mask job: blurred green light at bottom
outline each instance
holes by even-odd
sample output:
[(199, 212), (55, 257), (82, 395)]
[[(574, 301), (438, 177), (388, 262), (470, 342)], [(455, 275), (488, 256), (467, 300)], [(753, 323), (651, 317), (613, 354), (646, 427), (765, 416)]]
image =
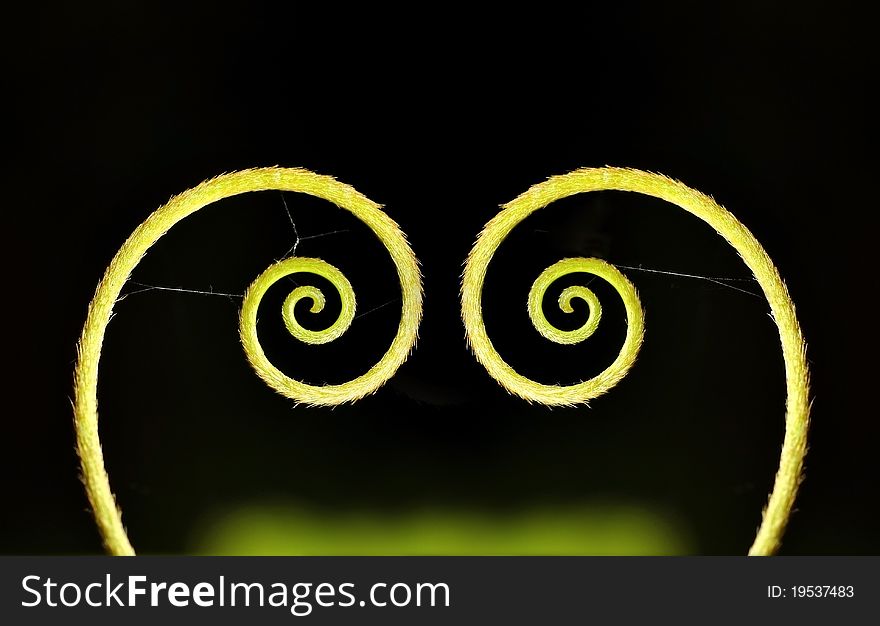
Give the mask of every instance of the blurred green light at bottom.
[(603, 503), (577, 508), (534, 508), (519, 512), (493, 513), (453, 509), (424, 509), (408, 513), (388, 513), (373, 511), (359, 513), (321, 512), (291, 505), (253, 505), (219, 513), (198, 529), (190, 552), (198, 554), (233, 555), (662, 555), (691, 553), (691, 546), (686, 531), (670, 517), (646, 507)]

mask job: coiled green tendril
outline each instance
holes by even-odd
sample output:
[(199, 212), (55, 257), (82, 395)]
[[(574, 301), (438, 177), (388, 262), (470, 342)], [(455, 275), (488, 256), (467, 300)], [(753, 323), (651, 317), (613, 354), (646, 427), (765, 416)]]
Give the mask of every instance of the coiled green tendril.
[[(260, 377), (276, 391), (299, 402), (317, 405), (333, 405), (357, 399), (371, 393), (388, 380), (407, 357), (415, 343), (422, 310), (422, 283), (416, 259), (398, 226), (377, 205), (346, 185), (302, 169), (260, 168), (219, 176), (171, 199), (132, 233), (112, 260), (90, 305), (80, 344), (75, 376), (74, 418), (84, 484), (106, 547), (114, 555), (134, 554), (109, 484), (98, 434), (97, 379), (102, 343), (114, 306), (127, 279), (147, 250), (178, 221), (219, 199), (250, 191), (271, 190), (296, 191), (324, 198), (353, 213), (374, 231), (393, 259), (401, 285), (402, 309), (399, 329), (387, 352), (366, 374), (340, 385), (313, 386), (291, 379), (268, 362), (255, 333), (259, 302), (270, 286), (283, 277), (300, 271), (324, 276), (338, 291), (342, 304), (339, 318), (328, 328), (319, 332), (304, 329), (293, 314), (297, 301), (310, 298), (312, 313), (323, 310), (325, 295), (315, 287), (296, 287), (282, 304), (282, 318), (292, 336), (309, 344), (326, 343), (340, 337), (353, 322), (356, 306), (352, 286), (336, 268), (319, 259), (289, 258), (272, 265), (252, 283), (245, 295), (240, 318), (240, 338), (248, 359)], [(533, 212), (554, 201), (576, 193), (609, 189), (636, 192), (670, 201), (707, 222), (737, 250), (766, 295), (780, 335), (786, 374), (786, 430), (777, 475), (751, 554), (772, 554), (777, 550), (800, 483), (809, 421), (809, 380), (803, 339), (787, 289), (765, 251), (745, 226), (711, 198), (664, 176), (625, 168), (582, 169), (536, 185), (507, 205), (487, 224), (467, 258), (462, 287), (462, 315), (470, 345), (477, 358), (503, 387), (520, 397), (550, 405), (582, 404), (612, 388), (633, 366), (644, 333), (644, 314), (634, 286), (616, 268), (598, 259), (565, 259), (545, 270), (534, 283), (528, 297), (528, 312), (539, 334), (552, 341), (569, 345), (586, 339), (598, 328), (602, 309), (594, 293), (585, 287), (571, 286), (561, 293), (558, 306), (565, 312), (572, 312), (571, 300), (578, 297), (587, 303), (591, 312), (584, 326), (569, 332), (553, 328), (542, 312), (542, 299), (550, 285), (560, 277), (578, 271), (604, 278), (622, 297), (629, 325), (621, 352), (607, 369), (592, 379), (570, 386), (544, 385), (521, 376), (505, 363), (490, 342), (482, 318), (481, 295), (487, 268), (496, 249), (518, 223)]]
[(570, 344), (582, 341), (594, 332), (599, 323), (601, 308), (595, 295), (584, 287), (568, 287), (559, 297), (559, 306), (566, 313), (572, 312), (571, 299), (577, 297), (586, 301), (590, 309), (589, 319), (581, 328), (571, 331), (562, 331), (552, 326), (542, 312), (542, 299), (548, 287), (558, 278), (574, 272), (585, 272), (604, 278), (617, 292), (624, 302), (628, 324), (626, 337), (618, 356), (610, 366), (593, 378), (573, 385), (545, 385), (522, 376), (503, 360), (489, 338), (482, 316), (482, 291), (488, 266), (495, 252), (515, 226), (531, 214), (557, 200), (579, 193), (606, 190), (630, 191), (660, 198), (678, 206), (706, 222), (735, 249), (752, 272), (767, 298), (779, 332), (785, 366), (787, 388), (785, 434), (777, 473), (760, 528), (748, 554), (767, 555), (777, 552), (801, 481), (809, 421), (809, 375), (803, 338), (787, 288), (765, 250), (745, 226), (710, 197), (662, 175), (631, 169), (606, 167), (581, 169), (537, 184), (508, 204), (488, 223), (480, 234), (466, 261), (461, 292), (462, 316), (469, 344), (479, 362), (509, 392), (527, 400), (553, 406), (567, 406), (585, 403), (612, 388), (631, 368), (639, 351), (644, 331), (644, 313), (634, 287), (617, 269), (598, 259), (565, 259), (545, 270), (533, 284), (528, 297), (528, 312), (534, 326), (542, 336), (557, 343)]
[(294, 310), (297, 302), (304, 298), (312, 300), (312, 313), (321, 312), (325, 303), (324, 293), (314, 287), (298, 287), (283, 302), (282, 315), (286, 327), (295, 338), (310, 344), (327, 343), (341, 336), (351, 325), (355, 314), (355, 296), (351, 285), (338, 269), (319, 259), (292, 257), (272, 265), (253, 282), (246, 292), (240, 316), (240, 337), (247, 358), (259, 376), (276, 391), (298, 402), (314, 405), (335, 405), (356, 400), (375, 391), (389, 379), (406, 359), (415, 344), (422, 313), (423, 290), (417, 260), (399, 227), (379, 206), (349, 186), (335, 180), (303, 169), (268, 167), (225, 174), (205, 182), (175, 197), (148, 217), (129, 237), (112, 260), (91, 301), (79, 345), (74, 385), (74, 420), (83, 481), (106, 549), (114, 555), (134, 555), (109, 483), (98, 431), (97, 394), (99, 364), (104, 336), (115, 305), (130, 274), (150, 247), (180, 220), (221, 199), (252, 191), (277, 190), (306, 193), (329, 201), (349, 211), (371, 228), (388, 251), (395, 265), (401, 286), (402, 302), (401, 318), (397, 333), (387, 351), (368, 372), (343, 384), (318, 386), (306, 384), (288, 377), (269, 362), (258, 340), (256, 327), (259, 302), (268, 289), (281, 278), (299, 272), (317, 274), (328, 280), (338, 291), (342, 305), (339, 317), (329, 328), (319, 331), (304, 329), (296, 319)]

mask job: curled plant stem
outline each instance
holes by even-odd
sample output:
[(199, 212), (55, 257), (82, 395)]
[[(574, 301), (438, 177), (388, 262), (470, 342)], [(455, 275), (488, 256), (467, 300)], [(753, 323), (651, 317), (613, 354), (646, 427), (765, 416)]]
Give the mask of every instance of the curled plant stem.
[(530, 290), (528, 305), (530, 318), (541, 336), (560, 343), (575, 343), (592, 334), (601, 311), (595, 296), (584, 288), (570, 288), (563, 292), (559, 304), (563, 311), (571, 312), (570, 299), (579, 296), (590, 305), (590, 318), (583, 327), (574, 331), (560, 331), (551, 325), (540, 310), (542, 298), (551, 282), (568, 273), (585, 271), (605, 278), (622, 298), (627, 312), (628, 326), (627, 335), (619, 355), (607, 369), (592, 379), (569, 386), (545, 385), (522, 376), (504, 361), (489, 339), (482, 316), (482, 291), (488, 266), (495, 252), (514, 227), (531, 214), (555, 201), (578, 193), (607, 190), (629, 191), (659, 198), (676, 205), (706, 222), (735, 249), (752, 272), (766, 297), (779, 332), (786, 374), (786, 402), (785, 433), (777, 474), (757, 535), (749, 551), (749, 555), (772, 555), (778, 550), (801, 481), (809, 423), (809, 377), (805, 345), (792, 301), (785, 285), (767, 253), (746, 227), (710, 197), (662, 175), (631, 169), (605, 167), (581, 169), (537, 184), (508, 204), (487, 224), (479, 236), (466, 261), (462, 285), (462, 316), (469, 344), (479, 362), (508, 391), (527, 400), (550, 405), (570, 405), (585, 403), (610, 389), (629, 371), (635, 361), (643, 334), (644, 314), (635, 290), (625, 277), (606, 263), (592, 259), (567, 259), (544, 271)]
[(319, 259), (290, 258), (271, 266), (248, 288), (240, 318), (240, 336), (247, 357), (259, 376), (278, 392), (296, 401), (314, 405), (333, 405), (355, 400), (373, 392), (386, 382), (406, 359), (415, 344), (422, 312), (422, 285), (417, 260), (399, 227), (379, 206), (349, 186), (327, 177), (303, 169), (270, 167), (253, 169), (221, 175), (175, 197), (148, 217), (129, 237), (110, 263), (90, 305), (79, 345), (74, 384), (74, 423), (84, 485), (106, 550), (115, 555), (134, 555), (111, 489), (105, 466), (98, 430), (97, 395), (99, 364), (104, 337), (116, 303), (127, 280), (148, 249), (179, 221), (204, 207), (224, 198), (252, 191), (277, 190), (306, 193), (329, 201), (349, 211), (371, 228), (388, 251), (395, 265), (401, 286), (402, 310), (398, 331), (386, 353), (367, 373), (341, 385), (312, 386), (291, 379), (270, 364), (257, 340), (256, 321), (260, 298), (275, 281), (294, 272), (307, 272), (321, 275), (334, 285), (343, 301), (340, 316), (330, 328), (323, 331), (308, 331), (295, 320), (294, 305), (302, 298), (312, 299), (312, 312), (320, 312), (325, 297), (316, 287), (299, 287), (290, 294), (283, 305), (283, 320), (294, 337), (311, 344), (325, 343), (339, 337), (351, 325), (355, 310), (354, 291), (339, 270)]

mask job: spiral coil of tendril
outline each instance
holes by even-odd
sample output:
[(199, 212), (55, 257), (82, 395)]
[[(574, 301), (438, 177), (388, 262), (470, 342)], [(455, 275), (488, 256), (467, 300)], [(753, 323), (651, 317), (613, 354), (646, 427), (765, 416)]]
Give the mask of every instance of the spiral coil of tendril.
[(482, 308), (473, 297), (474, 285), (484, 283), (486, 265), (481, 266), (482, 272), (469, 261), (465, 274), (466, 287), (463, 291), (463, 314), (469, 341), (477, 358), (497, 381), (511, 393), (527, 400), (551, 406), (569, 406), (585, 402), (606, 392), (625, 376), (636, 360), (644, 335), (644, 313), (635, 287), (622, 273), (613, 266), (597, 258), (569, 258), (558, 262), (544, 270), (531, 287), (528, 297), (528, 314), (536, 330), (545, 338), (556, 343), (568, 345), (579, 343), (592, 335), (598, 327), (601, 317), (601, 305), (596, 295), (587, 287), (575, 285), (564, 288), (557, 302), (564, 313), (573, 313), (571, 302), (575, 297), (582, 300), (589, 306), (589, 316), (585, 323), (577, 329), (566, 331), (554, 327), (545, 316), (542, 305), (544, 296), (554, 281), (573, 273), (585, 273), (600, 277), (609, 283), (622, 298), (627, 317), (627, 331), (623, 346), (611, 365), (591, 379), (569, 386), (545, 385), (522, 376), (506, 363), (491, 343), (482, 319)]
[(579, 342), (591, 335), (598, 325), (602, 310), (595, 295), (584, 287), (569, 287), (560, 294), (559, 306), (566, 314), (572, 311), (571, 300), (577, 297), (586, 301), (590, 309), (589, 318), (582, 327), (573, 331), (561, 331), (548, 322), (542, 310), (543, 297), (551, 283), (563, 276), (575, 272), (586, 272), (603, 278), (614, 288), (623, 300), (627, 316), (627, 334), (618, 356), (611, 365), (594, 378), (569, 386), (545, 385), (522, 376), (503, 360), (489, 338), (482, 315), (482, 292), (488, 266), (496, 250), (516, 226), (529, 215), (557, 200), (579, 193), (608, 190), (635, 192), (665, 200), (680, 207), (707, 223), (735, 249), (752, 272), (767, 298), (779, 332), (786, 372), (786, 428), (779, 466), (762, 522), (750, 551), (754, 555), (773, 554), (778, 548), (801, 480), (809, 420), (809, 376), (803, 338), (787, 288), (765, 250), (744, 225), (710, 197), (662, 175), (631, 169), (606, 167), (581, 169), (537, 184), (505, 206), (483, 229), (468, 256), (463, 275), (461, 293), (461, 311), (468, 342), (475, 356), (493, 378), (509, 392), (527, 400), (553, 406), (585, 403), (612, 388), (632, 367), (640, 347), (644, 330), (644, 314), (634, 287), (616, 268), (598, 259), (565, 259), (545, 270), (533, 284), (528, 297), (528, 314), (537, 331), (544, 337), (557, 343), (570, 344)]
[(319, 331), (307, 330), (296, 320), (295, 305), (302, 299), (312, 300), (312, 313), (321, 312), (326, 298), (319, 288), (308, 286), (295, 288), (282, 305), (282, 317), (288, 330), (296, 339), (311, 344), (327, 343), (341, 336), (351, 326), (356, 310), (355, 294), (350, 283), (338, 269), (319, 259), (292, 257), (273, 264), (252, 283), (246, 292), (240, 316), (239, 334), (246, 356), (257, 374), (272, 388), (295, 401), (315, 405), (335, 405), (356, 400), (375, 391), (389, 379), (406, 359), (415, 344), (422, 312), (422, 285), (417, 260), (399, 227), (379, 206), (352, 188), (331, 178), (302, 169), (269, 167), (253, 169), (221, 175), (175, 197), (148, 217), (128, 238), (111, 262), (91, 301), (80, 342), (74, 385), (74, 416), (83, 480), (104, 543), (110, 553), (120, 555), (134, 554), (113, 495), (105, 467), (98, 430), (97, 395), (98, 368), (104, 336), (115, 305), (128, 278), (147, 250), (180, 220), (221, 199), (252, 191), (277, 190), (306, 193), (326, 200), (351, 212), (373, 231), (388, 251), (395, 265), (401, 286), (402, 300), (401, 318), (397, 333), (387, 351), (369, 371), (353, 380), (337, 385), (313, 386), (291, 379), (269, 362), (257, 338), (257, 315), (260, 302), (267, 290), (280, 279), (291, 274), (304, 272), (323, 276), (337, 289), (341, 300), (341, 310), (337, 319), (329, 328)]

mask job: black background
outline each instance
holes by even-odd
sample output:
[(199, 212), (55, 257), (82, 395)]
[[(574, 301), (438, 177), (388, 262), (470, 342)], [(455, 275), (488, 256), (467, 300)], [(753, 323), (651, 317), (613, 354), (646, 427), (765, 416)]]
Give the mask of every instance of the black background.
[[(877, 434), (873, 349), (875, 112), (867, 94), (877, 79), (876, 28), (868, 15), (841, 4), (735, 2), (615, 8), (597, 4), (566, 12), (454, 7), (315, 9), (292, 3), (157, 7), (152, 3), (74, 4), (7, 16), (7, 198), (3, 216), (4, 318), (4, 449), (0, 553), (92, 553), (101, 550), (77, 476), (70, 405), (75, 345), (94, 286), (126, 235), (166, 198), (218, 173), (260, 165), (300, 166), (335, 176), (382, 204), (408, 235), (425, 273), (426, 302), (419, 348), (388, 385), (367, 400), (333, 410), (299, 409), (264, 386), (249, 369), (237, 340), (237, 299), (149, 290), (123, 299), (109, 328), (100, 381), (101, 423), (108, 471), (139, 550), (179, 553), (205, 512), (266, 493), (333, 510), (404, 511), (426, 504), (494, 512), (598, 500), (635, 500), (671, 510), (692, 533), (696, 553), (740, 554), (750, 545), (772, 479), (782, 438), (784, 379), (776, 332), (762, 300), (707, 281), (625, 270), (639, 288), (648, 315), (645, 347), (633, 373), (589, 409), (550, 410), (513, 399), (492, 381), (467, 351), (457, 306), (461, 264), (481, 226), (507, 201), (546, 177), (584, 166), (619, 165), (663, 172), (712, 195), (742, 220), (765, 246), (789, 285), (808, 341), (815, 399), (807, 477), (784, 545), (783, 554), (877, 554)], [(524, 308), (529, 284), (544, 267), (566, 255), (599, 256), (614, 263), (709, 276), (749, 278), (737, 255), (709, 228), (675, 207), (646, 198), (602, 193), (562, 201), (520, 225), (491, 264), (484, 303), (489, 331), (504, 356), (523, 373), (545, 382), (575, 382), (610, 363), (625, 331), (614, 295), (598, 287), (606, 312), (600, 336), (571, 349), (546, 344), (530, 327)], [(341, 382), (363, 371), (381, 355), (394, 333), (400, 306), (393, 268), (379, 243), (351, 216), (321, 201), (285, 194), (301, 237), (338, 233), (300, 241), (299, 254), (325, 258), (347, 273), (364, 313), (342, 341), (323, 348), (303, 348), (272, 327), (260, 328), (270, 354), (288, 373), (312, 382)], [(294, 243), (280, 193), (263, 193), (227, 200), (181, 223), (151, 251), (132, 277), (138, 283), (237, 293)]]

